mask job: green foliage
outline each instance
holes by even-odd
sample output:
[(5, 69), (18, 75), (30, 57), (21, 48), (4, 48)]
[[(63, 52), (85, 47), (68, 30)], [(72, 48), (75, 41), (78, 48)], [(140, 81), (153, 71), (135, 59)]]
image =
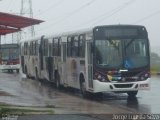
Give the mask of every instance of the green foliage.
[(23, 107), (22, 108), (20, 107), (6, 106), (0, 106), (0, 115), (1, 117), (6, 114), (11, 115), (9, 114), (14, 115), (20, 115), (35, 114), (54, 114), (54, 111), (49, 109), (42, 109), (44, 108), (40, 109), (42, 108), (36, 109), (32, 108), (34, 109), (30, 108), (31, 109)]
[(154, 73), (152, 74), (159, 72), (160, 72), (160, 58), (158, 54), (153, 52), (151, 54), (151, 73)]

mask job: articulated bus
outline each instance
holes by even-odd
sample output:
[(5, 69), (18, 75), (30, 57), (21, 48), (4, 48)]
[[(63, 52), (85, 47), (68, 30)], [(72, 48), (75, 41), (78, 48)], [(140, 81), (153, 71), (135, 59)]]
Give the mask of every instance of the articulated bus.
[(149, 42), (147, 30), (144, 26), (134, 25), (107, 25), (103, 26), (97, 26), (93, 28), (84, 30), (66, 33), (61, 34), (45, 35), (41, 36), (41, 37), (28, 40), (24, 40), (21, 44), (21, 61), (22, 69), (23, 73), (25, 73), (27, 77), (33, 77), (36, 79), (44, 79), (54, 83), (58, 89), (60, 86), (76, 88), (81, 90), (83, 96), (87, 96), (89, 92), (90, 93), (101, 93), (109, 91), (110, 92), (119, 92), (126, 93), (130, 96), (136, 96), (139, 89), (140, 90), (149, 90), (150, 86), (149, 82), (150, 76), (150, 65)]
[(19, 44), (14, 43), (12, 44), (4, 44), (0, 45), (0, 69), (3, 70), (8, 70), (8, 72), (13, 72), (13, 70), (16, 70), (17, 73), (19, 73), (20, 66), (19, 55), (20, 55), (19, 52)]

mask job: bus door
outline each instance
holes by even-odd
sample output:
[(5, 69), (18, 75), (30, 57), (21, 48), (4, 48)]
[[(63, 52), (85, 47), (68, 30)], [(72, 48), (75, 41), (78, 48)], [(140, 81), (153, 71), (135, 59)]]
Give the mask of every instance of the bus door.
[(67, 77), (66, 66), (67, 68), (66, 64), (67, 50), (67, 44), (62, 42), (61, 49), (61, 56), (62, 66), (61, 64), (62, 68), (62, 75), (61, 73), (62, 77), (62, 80), (64, 85), (67, 85), (68, 84), (67, 79)]
[(53, 63), (52, 50), (52, 44), (49, 44), (49, 57), (47, 57), (46, 64), (47, 68), (46, 66), (47, 69), (48, 77), (51, 82), (53, 79)]
[(22, 69), (23, 74), (25, 72), (25, 68), (24, 55), (24, 44), (20, 44), (20, 57)]
[(87, 49), (86, 59), (87, 57), (87, 62), (86, 66), (87, 64), (86, 69), (87, 67), (86, 71), (87, 70), (88, 81), (86, 81), (86, 82), (88, 86), (87, 87), (92, 90), (93, 88), (93, 61), (92, 48), (92, 42), (88, 41), (86, 47), (87, 47), (86, 51)]
[(43, 70), (44, 68), (44, 63), (43, 59), (44, 53), (43, 54), (44, 50), (43, 52), (44, 46), (44, 36), (41, 37), (41, 38), (39, 50), (39, 54), (40, 66), (40, 70)]

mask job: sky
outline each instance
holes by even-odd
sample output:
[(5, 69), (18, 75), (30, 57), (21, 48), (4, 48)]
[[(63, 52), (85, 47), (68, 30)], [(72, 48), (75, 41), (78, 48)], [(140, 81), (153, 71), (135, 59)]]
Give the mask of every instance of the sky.
[[(160, 0), (31, 0), (32, 4), (33, 18), (38, 19), (46, 21), (35, 26), (35, 35), (40, 36), (46, 34), (58, 33), (70, 31), (77, 30), (85, 28), (93, 27), (97, 25), (103, 25), (122, 24), (126, 24), (143, 25), (147, 28), (149, 36), (150, 42), (152, 48), (160, 46), (160, 10)], [(0, 0), (0, 12), (4, 12), (14, 14), (20, 14), (21, 8), (21, 0)], [(4, 39), (4, 42), (11, 42), (11, 35), (7, 35), (1, 38)], [(30, 2), (24, 2), (25, 10), (26, 14), (28, 12), (27, 8), (29, 8), (27, 3)], [(27, 33), (24, 35), (28, 36)], [(28, 0), (23, 0), (26, 1)]]

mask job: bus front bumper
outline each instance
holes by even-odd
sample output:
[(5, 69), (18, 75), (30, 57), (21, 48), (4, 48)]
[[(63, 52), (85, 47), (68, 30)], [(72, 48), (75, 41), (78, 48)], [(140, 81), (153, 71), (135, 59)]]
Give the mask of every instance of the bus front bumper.
[(129, 82), (121, 83), (123, 82), (119, 83), (121, 82), (101, 82), (98, 80), (93, 80), (93, 91), (94, 93), (99, 92), (113, 92), (111, 91), (116, 92), (125, 92), (130, 91), (145, 90), (149, 90), (150, 88), (150, 78), (147, 78), (149, 79), (143, 81)]

